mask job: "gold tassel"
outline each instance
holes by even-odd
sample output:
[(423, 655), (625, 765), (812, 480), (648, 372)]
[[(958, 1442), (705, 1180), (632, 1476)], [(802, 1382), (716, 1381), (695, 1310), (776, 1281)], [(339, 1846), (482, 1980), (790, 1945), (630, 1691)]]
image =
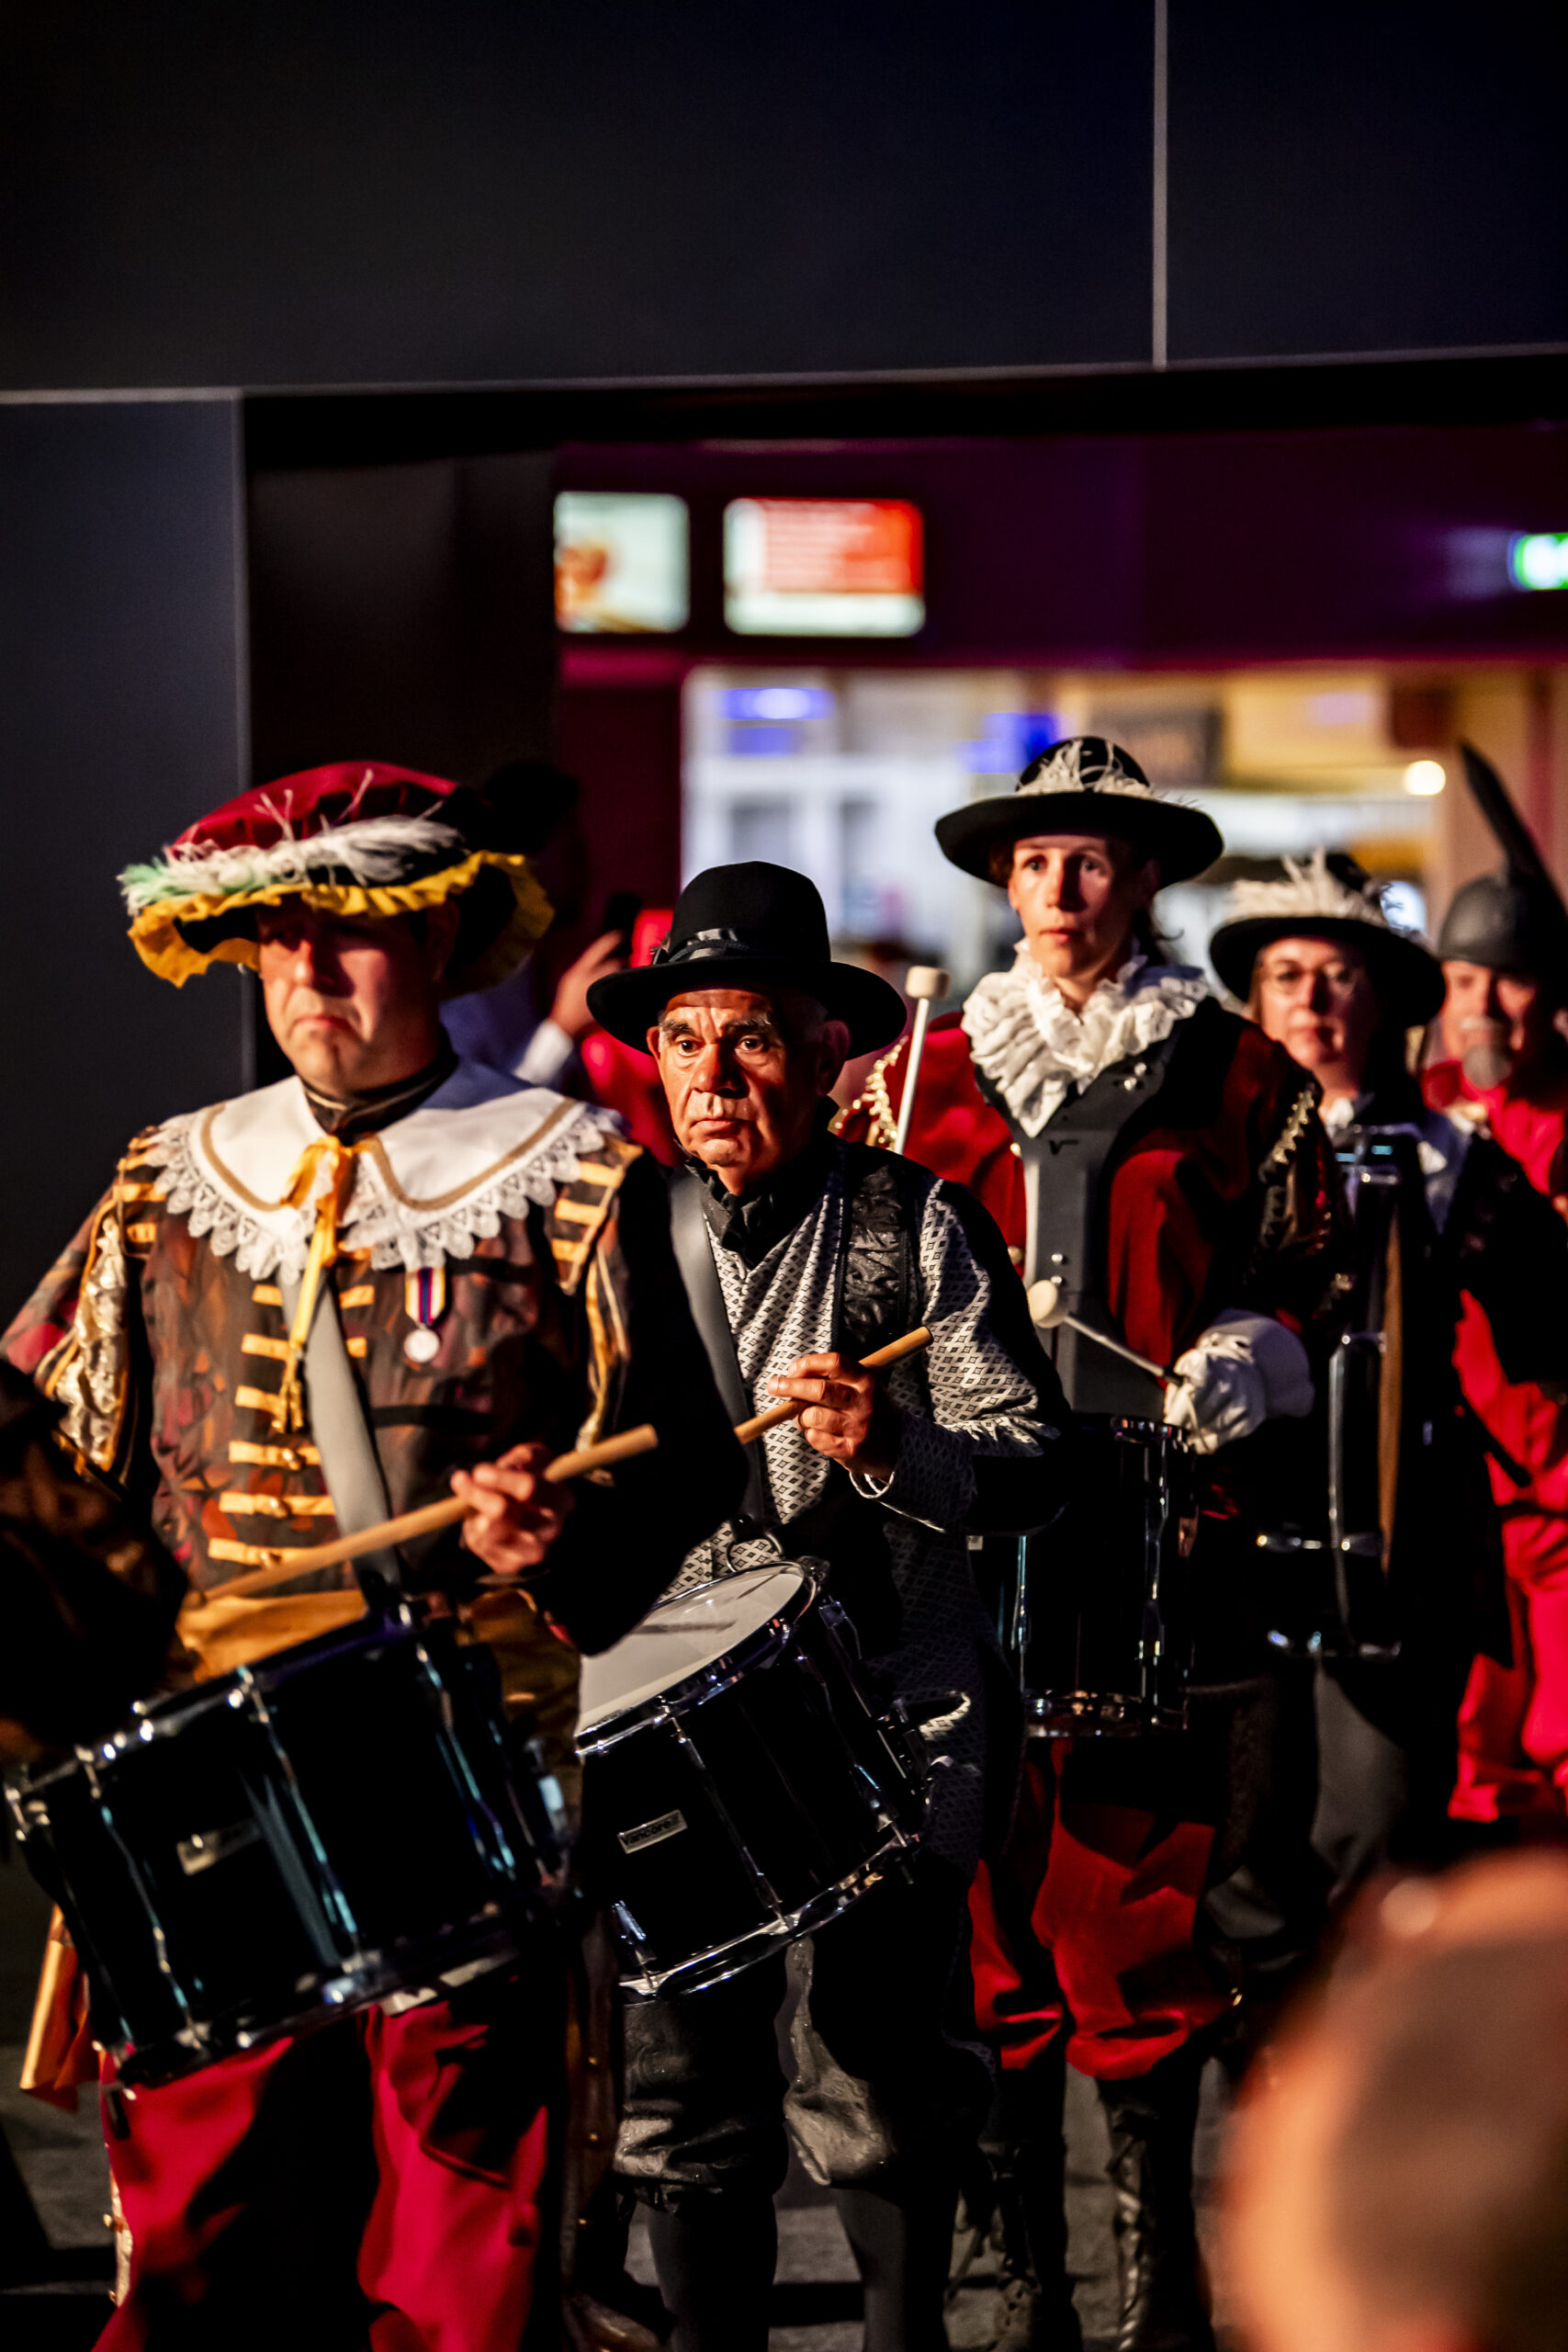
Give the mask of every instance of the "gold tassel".
[(329, 1181), (316, 1205), (316, 1218), (296, 1312), (288, 1336), (281, 1385), (273, 1411), (275, 1430), (279, 1436), (306, 1427), (300, 1366), (313, 1320), (322, 1278), (338, 1259), (338, 1221), (352, 1192), (358, 1146), (345, 1146), (336, 1137), (326, 1136), (307, 1147), (292, 1172), (282, 1204), (299, 1207), (308, 1204), (322, 1167), (328, 1170)]

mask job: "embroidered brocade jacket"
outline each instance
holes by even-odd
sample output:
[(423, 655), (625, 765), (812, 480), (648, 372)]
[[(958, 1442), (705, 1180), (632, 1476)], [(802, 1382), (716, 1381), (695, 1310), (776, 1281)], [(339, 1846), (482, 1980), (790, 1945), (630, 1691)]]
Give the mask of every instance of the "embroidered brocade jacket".
[[(362, 1148), (329, 1281), (395, 1514), (444, 1498), (453, 1472), (531, 1440), (557, 1452), (648, 1419), (665, 1434), (660, 1450), (575, 1489), (573, 1511), (531, 1594), (476, 1592), (479, 1566), (449, 1529), (405, 1548), (406, 1579), (413, 1589), (444, 1588), (501, 1656), (509, 1699), (549, 1716), (569, 1746), (579, 1650), (606, 1647), (652, 1605), (687, 1548), (733, 1506), (742, 1468), (688, 1314), (670, 1249), (661, 1175), (604, 1114), (463, 1065), (433, 1097)], [(61, 1435), (87, 1468), (144, 1512), (192, 1586), (180, 1631), (209, 1673), (358, 1614), (352, 1568), (317, 1570), (266, 1599), (213, 1598), (216, 1589), (283, 1550), (327, 1542), (337, 1527), (311, 1433), (278, 1428), (276, 1406), (288, 1336), (279, 1277), (302, 1267), (314, 1209), (282, 1207), (289, 1170), (316, 1129), (297, 1080), (168, 1124), (132, 1143), (107, 1193), (0, 1342), (61, 1408)], [(436, 1342), (428, 1361), (411, 1359), (404, 1343), (423, 1319)]]

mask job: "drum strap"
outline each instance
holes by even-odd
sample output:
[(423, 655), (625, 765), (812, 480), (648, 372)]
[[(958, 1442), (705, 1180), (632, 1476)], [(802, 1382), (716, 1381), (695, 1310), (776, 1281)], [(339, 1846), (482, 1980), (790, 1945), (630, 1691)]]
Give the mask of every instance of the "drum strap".
[[(885, 1153), (851, 1146), (845, 1151), (846, 1212), (832, 1315), (835, 1341), (860, 1355), (918, 1320), (912, 1204), (930, 1182), (923, 1173)], [(782, 1531), (773, 1515), (760, 1444), (747, 1449), (748, 1484), (731, 1525), (742, 1535), (773, 1531), (794, 1554), (827, 1564), (834, 1593), (850, 1613), (866, 1657), (892, 1649), (899, 1638), (901, 1613), (883, 1533), (882, 1507), (857, 1493), (846, 1476), (834, 1477), (818, 1501)], [(721, 1399), (736, 1423), (750, 1417), (754, 1407), (746, 1391), (712, 1249), (699, 1180), (682, 1171), (671, 1183), (671, 1237), (677, 1263)]]
[[(700, 1180), (683, 1170), (672, 1177), (670, 1198), (672, 1245), (693, 1317), (705, 1348), (717, 1391), (733, 1425), (751, 1418), (753, 1408), (745, 1388), (726, 1305), (711, 1248)], [(746, 1449), (747, 1482), (734, 1523), (742, 1533), (765, 1528), (771, 1517), (762, 1446), (759, 1443)]]
[[(385, 1521), (392, 1514), (384, 1475), (359, 1386), (346, 1348), (330, 1281), (320, 1289), (305, 1352), (307, 1413), (311, 1439), (318, 1451), (339, 1534), (347, 1536)], [(377, 1584), (400, 1589), (402, 1579), (400, 1560), (391, 1550), (364, 1554), (353, 1567), (370, 1601), (382, 1598)], [(279, 1273), (285, 1317), (291, 1324), (299, 1301), (300, 1283)]]

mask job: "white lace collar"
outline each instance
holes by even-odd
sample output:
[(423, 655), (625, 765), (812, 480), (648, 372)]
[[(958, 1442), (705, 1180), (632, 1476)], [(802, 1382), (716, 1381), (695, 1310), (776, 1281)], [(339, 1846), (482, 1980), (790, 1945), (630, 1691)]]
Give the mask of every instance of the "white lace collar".
[[(558, 1186), (575, 1178), (580, 1155), (621, 1127), (615, 1113), (532, 1088), (463, 1058), (450, 1077), (413, 1112), (378, 1133), (361, 1152), (341, 1229), (346, 1249), (372, 1250), (372, 1266), (418, 1268), (471, 1255), (476, 1239), (496, 1234), (502, 1218), (553, 1201)], [(263, 1279), (277, 1269), (298, 1277), (307, 1255), (315, 1210), (279, 1204), (300, 1153), (322, 1135), (297, 1077), (230, 1102), (171, 1119), (159, 1129), (142, 1156), (163, 1170), (168, 1214), (188, 1216), (189, 1228), (220, 1256), (234, 1255), (240, 1271)]]
[(1202, 976), (1190, 967), (1151, 965), (1137, 952), (1112, 977), (1100, 981), (1079, 1012), (1070, 1008), (1020, 941), (1013, 969), (984, 978), (964, 1004), (962, 1021), (977, 1066), (1000, 1096), (1011, 1119), (1030, 1137), (1039, 1134), (1068, 1094), (1115, 1063), (1168, 1035), (1177, 1022), (1189, 1018), (1209, 992)]

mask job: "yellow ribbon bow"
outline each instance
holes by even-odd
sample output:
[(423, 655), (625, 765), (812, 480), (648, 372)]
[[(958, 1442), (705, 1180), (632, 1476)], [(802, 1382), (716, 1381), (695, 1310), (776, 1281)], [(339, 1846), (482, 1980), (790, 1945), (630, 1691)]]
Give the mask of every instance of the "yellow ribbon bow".
[(346, 1146), (334, 1136), (324, 1136), (306, 1147), (293, 1170), (280, 1205), (301, 1207), (307, 1205), (323, 1167), (330, 1180), (316, 1204), (316, 1217), (295, 1317), (289, 1332), (281, 1385), (274, 1409), (275, 1430), (281, 1435), (305, 1428), (300, 1363), (310, 1331), (322, 1277), (338, 1259), (338, 1224), (353, 1188), (358, 1146)]

